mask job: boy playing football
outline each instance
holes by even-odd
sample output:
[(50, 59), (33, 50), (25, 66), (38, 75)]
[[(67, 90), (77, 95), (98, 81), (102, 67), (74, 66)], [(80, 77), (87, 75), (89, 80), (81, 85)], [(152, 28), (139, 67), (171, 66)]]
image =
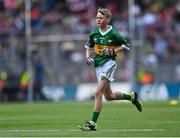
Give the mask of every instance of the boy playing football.
[[(128, 94), (127, 94), (120, 92), (112, 92), (110, 82), (114, 80), (113, 76), (115, 72), (117, 64), (116, 63), (116, 54), (123, 50), (130, 50), (130, 46), (129, 43), (111, 26), (107, 24), (110, 22), (111, 17), (111, 13), (108, 9), (100, 8), (97, 10), (96, 21), (97, 27), (93, 30), (91, 32), (89, 36), (89, 40), (85, 46), (86, 50), (86, 62), (87, 66), (94, 65), (96, 69), (96, 74), (98, 82), (97, 87), (95, 93), (95, 101), (93, 110), (92, 119), (88, 122), (87, 122), (83, 125), (80, 126), (81, 129), (85, 131), (95, 131), (97, 126), (96, 124), (100, 113), (102, 108), (102, 96), (104, 95), (105, 99), (109, 101), (114, 100), (128, 100), (132, 102), (134, 104), (138, 111), (142, 112), (142, 108), (141, 104), (138, 99), (137, 93), (133, 91)], [(95, 55), (94, 58), (91, 58), (93, 51)]]

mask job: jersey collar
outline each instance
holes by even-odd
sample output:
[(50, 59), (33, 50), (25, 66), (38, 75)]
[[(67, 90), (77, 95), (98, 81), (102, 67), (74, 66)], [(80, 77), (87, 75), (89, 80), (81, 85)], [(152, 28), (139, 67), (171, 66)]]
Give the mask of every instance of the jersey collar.
[(112, 26), (108, 25), (108, 28), (106, 32), (102, 32), (100, 28), (99, 29), (99, 33), (100, 31), (101, 35), (105, 35), (112, 30)]

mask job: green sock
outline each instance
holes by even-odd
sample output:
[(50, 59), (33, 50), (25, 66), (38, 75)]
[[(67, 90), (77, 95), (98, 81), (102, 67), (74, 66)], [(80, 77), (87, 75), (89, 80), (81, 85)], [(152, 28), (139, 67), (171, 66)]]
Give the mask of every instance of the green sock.
[(100, 112), (93, 112), (92, 119), (91, 120), (96, 123), (99, 116)]
[(131, 95), (123, 93), (123, 98), (122, 99), (131, 101), (132, 98)]

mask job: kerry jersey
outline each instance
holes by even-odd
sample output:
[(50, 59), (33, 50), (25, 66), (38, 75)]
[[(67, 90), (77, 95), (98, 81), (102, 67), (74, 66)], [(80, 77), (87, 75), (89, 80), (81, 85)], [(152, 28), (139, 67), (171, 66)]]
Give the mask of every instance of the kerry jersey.
[(108, 29), (106, 33), (102, 33), (98, 27), (92, 30), (89, 36), (89, 40), (87, 42), (85, 46), (87, 48), (94, 48), (95, 57), (94, 55), (95, 68), (96, 67), (104, 64), (110, 59), (115, 60), (116, 56), (117, 55), (112, 56), (102, 55), (101, 54), (102, 49), (107, 48), (114, 49), (121, 46), (122, 44), (126, 44), (128, 42), (117, 32), (118, 31), (111, 26), (108, 26)]

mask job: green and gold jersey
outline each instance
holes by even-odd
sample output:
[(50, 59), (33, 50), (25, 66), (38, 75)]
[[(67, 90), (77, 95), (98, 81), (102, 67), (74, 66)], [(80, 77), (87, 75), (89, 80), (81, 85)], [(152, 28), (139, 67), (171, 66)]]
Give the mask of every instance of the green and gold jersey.
[(85, 46), (87, 48), (94, 48), (95, 55), (94, 57), (95, 67), (96, 67), (105, 63), (110, 59), (115, 60), (116, 56), (116, 55), (110, 57), (110, 56), (101, 55), (101, 52), (103, 48), (109, 48), (114, 49), (122, 45), (122, 44), (126, 44), (128, 42), (117, 32), (118, 31), (111, 26), (108, 26), (108, 29), (106, 33), (102, 33), (98, 27), (92, 30), (89, 36), (89, 39)]

